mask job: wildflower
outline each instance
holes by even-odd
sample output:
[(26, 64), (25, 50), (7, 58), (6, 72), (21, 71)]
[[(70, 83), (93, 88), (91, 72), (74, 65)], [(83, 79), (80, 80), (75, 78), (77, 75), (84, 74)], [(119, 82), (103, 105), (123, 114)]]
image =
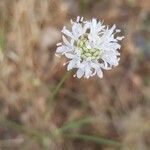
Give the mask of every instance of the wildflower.
[(62, 34), (63, 43), (58, 43), (57, 46), (56, 55), (65, 55), (69, 60), (68, 62), (63, 65), (69, 64), (68, 65), (66, 70), (70, 70), (74, 68), (78, 70), (77, 71), (75, 75), (79, 78), (84, 77), (88, 78), (97, 74), (101, 79), (103, 75), (102, 69), (108, 70), (118, 65), (120, 53), (118, 51), (121, 47), (118, 41), (122, 40), (125, 37), (121, 36), (115, 36), (115, 34), (120, 32), (120, 30), (116, 29), (116, 25), (113, 25), (110, 29), (109, 27), (102, 24), (102, 22), (96, 20), (95, 18), (91, 20), (87, 21), (83, 21), (83, 17), (81, 18), (78, 16), (76, 21), (75, 22), (71, 20), (72, 28), (70, 32), (65, 26), (62, 30), (63, 36)]

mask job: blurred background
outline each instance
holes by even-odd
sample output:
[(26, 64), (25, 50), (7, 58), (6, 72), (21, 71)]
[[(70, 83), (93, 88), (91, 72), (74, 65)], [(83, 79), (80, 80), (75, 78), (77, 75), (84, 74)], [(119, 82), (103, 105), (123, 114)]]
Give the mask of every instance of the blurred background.
[[(0, 150), (96, 150), (150, 150), (150, 59), (150, 0), (0, 0)], [(69, 25), (70, 18), (75, 20), (78, 15), (82, 16), (86, 19), (90, 19), (94, 17), (100, 20), (104, 20), (104, 24), (115, 25), (122, 30), (122, 34), (126, 38), (122, 41), (121, 58), (119, 66), (109, 71), (104, 72), (104, 77), (100, 79), (96, 77), (88, 79), (78, 79), (74, 78), (72, 73), (64, 79), (63, 77), (66, 72), (66, 68), (61, 65), (67, 60), (55, 57), (56, 43), (61, 42), (61, 30), (64, 25)], [(60, 83), (62, 79), (66, 81)]]

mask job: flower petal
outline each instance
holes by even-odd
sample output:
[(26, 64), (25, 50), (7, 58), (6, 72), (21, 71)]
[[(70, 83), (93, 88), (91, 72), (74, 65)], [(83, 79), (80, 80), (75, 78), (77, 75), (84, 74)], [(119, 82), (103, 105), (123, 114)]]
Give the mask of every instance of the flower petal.
[(76, 64), (75, 60), (71, 60), (68, 65), (67, 68), (67, 70), (70, 70), (74, 68)]
[(103, 73), (101, 69), (102, 68), (98, 68), (97, 70), (97, 74), (99, 78), (102, 78), (103, 77)]
[(75, 55), (70, 53), (65, 53), (65, 56), (70, 59), (74, 58)]
[(62, 53), (66, 51), (66, 47), (64, 46), (59, 46), (58, 48), (57, 46), (56, 53)]
[(74, 37), (72, 33), (68, 30), (67, 30), (65, 26), (62, 30), (62, 34), (63, 33), (68, 36), (74, 39)]
[(77, 72), (77, 77), (80, 78), (84, 75), (84, 71), (82, 69), (78, 69)]

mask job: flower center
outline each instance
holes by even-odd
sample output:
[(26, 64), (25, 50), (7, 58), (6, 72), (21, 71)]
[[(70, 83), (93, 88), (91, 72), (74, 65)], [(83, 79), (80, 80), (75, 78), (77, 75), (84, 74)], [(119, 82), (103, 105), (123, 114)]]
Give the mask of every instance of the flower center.
[(83, 37), (79, 38), (79, 39), (76, 44), (76, 45), (79, 49), (81, 54), (81, 58), (84, 59), (94, 60), (98, 60), (99, 59), (101, 55), (101, 51), (99, 49), (95, 48), (90, 48), (92, 49), (87, 48), (87, 46), (88, 38), (86, 37)]

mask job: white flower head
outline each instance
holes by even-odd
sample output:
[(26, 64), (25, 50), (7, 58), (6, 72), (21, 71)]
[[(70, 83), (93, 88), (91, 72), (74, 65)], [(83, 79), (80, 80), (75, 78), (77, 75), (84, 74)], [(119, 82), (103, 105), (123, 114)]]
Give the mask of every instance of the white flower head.
[(77, 71), (75, 75), (79, 78), (84, 77), (88, 78), (97, 74), (99, 78), (103, 77), (102, 69), (108, 70), (112, 68), (113, 67), (118, 65), (120, 53), (118, 51), (121, 47), (118, 41), (122, 40), (125, 37), (121, 36), (115, 36), (115, 34), (120, 32), (120, 30), (116, 29), (116, 25), (113, 25), (110, 29), (109, 27), (102, 24), (102, 22), (98, 21), (97, 20), (93, 18), (92, 20), (87, 21), (83, 21), (83, 17), (78, 16), (76, 21), (75, 22), (71, 20), (72, 28), (70, 32), (65, 26), (62, 30), (63, 36), (62, 34), (63, 43), (58, 43), (57, 45), (56, 56), (63, 55), (64, 55), (70, 60), (64, 64), (68, 64), (67, 69), (68, 70), (70, 70), (74, 68), (78, 70)]

